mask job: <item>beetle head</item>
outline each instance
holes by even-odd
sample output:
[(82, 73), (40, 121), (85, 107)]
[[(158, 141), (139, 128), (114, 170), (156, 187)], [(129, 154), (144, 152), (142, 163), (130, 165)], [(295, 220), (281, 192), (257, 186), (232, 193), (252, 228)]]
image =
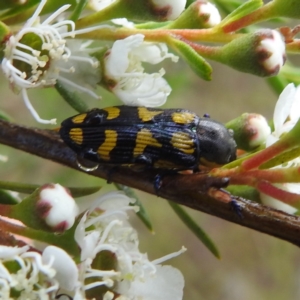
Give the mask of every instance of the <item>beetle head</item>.
[(206, 161), (220, 165), (226, 164), (236, 159), (236, 148), (237, 146), (235, 141), (233, 138), (233, 133), (227, 129), (224, 125), (216, 121), (206, 118), (201, 118), (197, 127), (197, 135), (199, 139), (200, 157)]

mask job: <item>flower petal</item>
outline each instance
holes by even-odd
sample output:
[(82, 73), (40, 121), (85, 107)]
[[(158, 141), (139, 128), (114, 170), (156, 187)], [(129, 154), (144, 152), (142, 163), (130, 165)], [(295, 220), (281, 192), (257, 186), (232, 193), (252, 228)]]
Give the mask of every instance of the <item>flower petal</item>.
[(173, 62), (178, 62), (179, 57), (174, 55), (174, 54), (168, 52), (168, 49), (166, 44), (162, 43), (150, 43), (144, 42), (144, 43), (139, 46), (139, 47), (132, 49), (131, 54), (137, 58), (138, 60), (152, 64), (157, 64), (161, 62), (165, 59), (167, 58), (171, 58)]
[(289, 116), (291, 121), (296, 123), (300, 117), (300, 86), (297, 86), (296, 88), (296, 92), (294, 96), (294, 100), (291, 108)]
[[(267, 205), (274, 208), (285, 212), (290, 214), (294, 214), (298, 210), (296, 208), (274, 198), (263, 193), (260, 193), (260, 197), (263, 204)], [(281, 188), (284, 190), (295, 193), (300, 193), (300, 185), (298, 184), (287, 183), (285, 184), (275, 184), (277, 188)]]
[(136, 47), (140, 46), (144, 39), (144, 35), (140, 34), (136, 34), (126, 38), (122, 40), (115, 41), (105, 61), (105, 72), (108, 77), (119, 77), (127, 71), (129, 64), (129, 52)]
[(160, 77), (159, 78), (152, 76), (149, 73), (148, 76), (144, 76), (140, 82), (138, 86), (132, 87), (127, 86), (120, 88), (117, 86), (113, 90), (114, 94), (125, 104), (131, 106), (140, 106), (155, 107), (163, 105), (166, 101), (168, 96), (171, 92), (171, 88), (165, 79)]
[(59, 281), (60, 287), (69, 291), (73, 291), (78, 281), (78, 269), (75, 263), (68, 253), (60, 248), (53, 246), (49, 246), (44, 249), (42, 256), (42, 259), (45, 264), (48, 264), (52, 262), (52, 266), (56, 271), (55, 278)]
[(170, 266), (166, 266), (156, 265), (156, 274), (150, 274), (141, 281), (137, 279), (133, 281), (127, 293), (129, 297), (134, 296), (139, 299), (148, 300), (181, 300), (183, 296), (184, 279), (180, 271)]
[(276, 104), (273, 118), (275, 131), (276, 132), (280, 129), (286, 120), (290, 113), (291, 108), (293, 104), (294, 98), (295, 100), (296, 90), (294, 84), (290, 83), (290, 84), (286, 86), (286, 87), (280, 95), (278, 100)]

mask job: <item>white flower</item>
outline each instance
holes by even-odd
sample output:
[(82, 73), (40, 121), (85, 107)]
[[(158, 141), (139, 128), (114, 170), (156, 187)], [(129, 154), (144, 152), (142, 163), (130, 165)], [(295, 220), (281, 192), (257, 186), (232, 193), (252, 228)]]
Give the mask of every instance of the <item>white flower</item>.
[(52, 228), (57, 231), (64, 231), (72, 227), (74, 223), (76, 217), (79, 211), (78, 207), (75, 201), (70, 194), (65, 188), (58, 184), (49, 184), (41, 188), (39, 195), (39, 199), (37, 203), (38, 211), (42, 211), (42, 216), (48, 226)]
[[(275, 107), (273, 119), (274, 127), (274, 131), (267, 137), (266, 142), (266, 147), (267, 147), (278, 141), (282, 134), (290, 131), (294, 126), (297, 122), (300, 117), (300, 87), (295, 88), (294, 84), (290, 84), (286, 86), (286, 87), (280, 95)], [(260, 196), (263, 203), (275, 208), (282, 210), (288, 213), (294, 213), (298, 210), (291, 206), (273, 198), (262, 193)], [(290, 192), (300, 194), (300, 183), (285, 183), (283, 184), (273, 184), (277, 187)], [(300, 158), (297, 158), (288, 162), (283, 165), (278, 166), (275, 168), (283, 168), (300, 165)]]
[(282, 66), (284, 65), (286, 59), (285, 48), (285, 44), (283, 39), (281, 35), (278, 31), (274, 30), (266, 31), (266, 35), (262, 30), (262, 38), (256, 49), (260, 55), (261, 59), (261, 64), (264, 68), (269, 74), (277, 74)]
[[(18, 299), (31, 299), (35, 300), (42, 299), (54, 299), (59, 287), (57, 280), (54, 278), (56, 274), (56, 270), (51, 265), (51, 261), (48, 265), (42, 261), (42, 256), (38, 252), (28, 251), (29, 247), (28, 246), (20, 247), (14, 247), (0, 246), (0, 299), (10, 300), (17, 299), (10, 297), (11, 293), (19, 293)], [(14, 266), (13, 271), (10, 270), (10, 266)]]
[(136, 34), (123, 40), (119, 40), (114, 43), (112, 48), (108, 53), (105, 59), (105, 79), (113, 93), (121, 99), (126, 105), (137, 106), (146, 106), (153, 107), (163, 105), (171, 91), (171, 89), (167, 82), (162, 77), (165, 71), (161, 70), (159, 73), (149, 74), (144, 72), (141, 62), (146, 62), (152, 64), (156, 64), (169, 57), (176, 62), (178, 58), (172, 54), (168, 53), (166, 45), (161, 43), (143, 43), (144, 36), (140, 34)]
[[(115, 293), (120, 294), (120, 299), (146, 299), (152, 300), (169, 299), (176, 300), (182, 299), (184, 281), (181, 273), (177, 270), (168, 266), (160, 266), (159, 264), (164, 261), (178, 255), (186, 249), (184, 249), (155, 261), (149, 261), (146, 254), (139, 253), (137, 233), (130, 225), (127, 220), (128, 217), (127, 212), (136, 208), (129, 205), (132, 200), (121, 193), (109, 193), (98, 200), (88, 214), (84, 215), (75, 232), (75, 238), (81, 249), (81, 262), (79, 267), (81, 287), (77, 289), (75, 298), (84, 299), (85, 291), (93, 298), (93, 288), (104, 285), (110, 290), (103, 295), (103, 299), (112, 299)], [(117, 266), (111, 270), (106, 270), (96, 269), (92, 267), (92, 262), (99, 259), (104, 251), (111, 254), (106, 260), (111, 259), (110, 265)], [(83, 283), (87, 277), (91, 279), (88, 284)]]
[[(87, 93), (97, 98), (99, 97), (89, 89), (84, 87), (89, 81), (91, 77), (95, 77), (89, 85), (93, 85), (100, 80), (97, 70), (98, 65), (98, 61), (90, 57), (87, 51), (82, 52), (83, 48), (76, 44), (75, 53), (72, 48), (73, 44), (69, 43), (65, 38), (74, 38), (75, 34), (91, 31), (96, 28), (91, 28), (75, 31), (75, 25), (73, 21), (67, 20), (59, 21), (54, 24), (55, 19), (70, 7), (70, 5), (64, 5), (40, 24), (39, 14), (48, 0), (42, 0), (33, 15), (18, 33), (10, 37), (6, 44), (4, 52), (4, 57), (1, 65), (4, 73), (16, 91), (20, 91), (27, 107), (38, 122), (46, 124), (56, 124), (55, 119), (49, 120), (42, 120), (31, 104), (27, 94), (27, 89), (53, 86), (58, 80), (62, 83)], [(86, 72), (81, 77), (83, 80), (79, 84), (71, 79), (63, 75), (82, 71), (83, 68)], [(27, 36), (30, 36), (35, 48), (26, 44)], [(90, 75), (86, 76), (87, 72)]]
[(149, 0), (152, 2), (153, 8), (154, 10), (159, 12), (160, 11), (167, 11), (166, 20), (174, 20), (179, 17), (179, 16), (183, 11), (185, 7), (186, 3), (186, 0), (176, 0), (178, 1), (170, 0)]
[(205, 1), (197, 1), (199, 2), (198, 4), (199, 16), (201, 17), (205, 17), (205, 23), (206, 27), (213, 27), (217, 25), (221, 22), (221, 18), (220, 14), (218, 10), (214, 5), (209, 2)]
[[(129, 300), (133, 299), (156, 300), (181, 300), (183, 296), (184, 279), (178, 270), (169, 266), (161, 266), (162, 262), (177, 256), (184, 252), (185, 248), (150, 262), (147, 256), (138, 250), (139, 243), (136, 231), (128, 223), (128, 211), (136, 211), (137, 207), (130, 205), (133, 200), (118, 192), (112, 192), (99, 198), (83, 216), (76, 229), (74, 237), (80, 249), (81, 253), (77, 264), (66, 251), (56, 246), (47, 246), (41, 254), (37, 251), (31, 251), (29, 246), (19, 247), (0, 246), (0, 299), (11, 300), (10, 295), (12, 291), (17, 291), (20, 295), (19, 299), (56, 299), (57, 294), (63, 294), (65, 299), (83, 300), (97, 298), (106, 300), (119, 299)], [(12, 261), (17, 264), (5, 264)], [(15, 265), (19, 266), (17, 271)], [(13, 266), (12, 271), (9, 266)]]

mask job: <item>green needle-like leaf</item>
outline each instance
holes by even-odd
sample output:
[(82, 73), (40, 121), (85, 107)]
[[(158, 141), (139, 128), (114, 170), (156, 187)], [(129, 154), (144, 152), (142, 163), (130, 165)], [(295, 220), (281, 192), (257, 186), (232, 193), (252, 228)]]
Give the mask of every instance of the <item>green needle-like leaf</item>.
[(249, 14), (260, 7), (264, 4), (262, 0), (250, 0), (241, 5), (227, 16), (227, 17), (222, 20), (222, 21), (218, 26), (222, 27), (223, 26), (231, 22), (239, 19)]
[(266, 79), (268, 83), (278, 95), (282, 92), (287, 85), (288, 85), (289, 81), (284, 78), (282, 77), (284, 76), (277, 75), (279, 76), (270, 77), (266, 78)]
[(58, 80), (55, 86), (56, 89), (66, 102), (74, 109), (78, 112), (81, 113), (88, 111), (89, 109), (85, 102), (74, 92), (69, 90)]
[[(26, 13), (26, 11), (31, 9), (33, 7), (39, 3), (39, 0), (31, 0), (27, 1), (21, 5), (11, 5), (11, 8), (9, 9), (4, 10), (4, 11), (0, 16), (0, 20), (6, 20), (12, 17), (19, 15), (23, 13)], [(11, 1), (12, 3), (15, 1)], [(7, 6), (6, 8), (8, 8)]]
[(179, 205), (175, 203), (169, 201), (169, 203), (173, 210), (184, 223), (199, 239), (208, 249), (215, 257), (220, 258), (220, 255), (218, 249), (208, 235), (199, 226), (183, 208)]
[(260, 166), (259, 169), (267, 169), (272, 168), (276, 166), (281, 165), (296, 158), (300, 156), (300, 147), (298, 147), (293, 149), (282, 153), (265, 163)]
[(74, 22), (78, 20), (81, 14), (81, 13), (87, 4), (88, 2), (88, 0), (80, 0), (77, 4), (73, 12), (69, 18), (70, 20), (74, 21)]
[(72, 196), (76, 198), (79, 197), (81, 197), (93, 194), (99, 191), (102, 187), (100, 186), (97, 186), (93, 187), (68, 187), (68, 188), (71, 192)]
[(8, 122), (12, 121), (12, 118), (5, 112), (1, 110), (0, 111), (0, 119), (7, 121), (10, 121)]
[(8, 191), (0, 189), (0, 203), (2, 204), (6, 204), (10, 205), (17, 204), (18, 202)]
[(175, 39), (170, 40), (170, 44), (173, 48), (191, 68), (199, 77), (210, 82), (211, 78), (212, 69), (209, 63), (201, 56), (188, 44), (183, 41)]

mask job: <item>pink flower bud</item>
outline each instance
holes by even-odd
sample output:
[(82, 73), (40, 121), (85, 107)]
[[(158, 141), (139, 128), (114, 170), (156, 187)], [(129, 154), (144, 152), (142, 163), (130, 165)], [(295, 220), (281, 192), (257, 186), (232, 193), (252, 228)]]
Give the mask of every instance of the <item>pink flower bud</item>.
[(286, 59), (285, 50), (285, 45), (281, 36), (280, 33), (274, 30), (272, 30), (266, 34), (262, 34), (262, 38), (257, 48), (258, 53), (261, 60), (261, 64), (265, 69), (268, 73), (276, 75), (280, 69), (284, 64)]
[(200, 0), (202, 1), (196, 1), (195, 4), (197, 4), (198, 8), (199, 17), (203, 20), (205, 19), (205, 27), (213, 27), (220, 23), (221, 21), (221, 17), (217, 8), (212, 4), (210, 2), (204, 1)]
[(178, 1), (170, 0), (151, 0), (152, 4), (152, 8), (157, 14), (164, 15), (164, 19), (167, 20), (173, 20), (179, 17), (179, 16), (182, 12), (184, 9), (186, 4), (186, 0), (176, 0)]
[(166, 24), (166, 28), (180, 28), (184, 29), (193, 28), (209, 28), (213, 27), (217, 25), (221, 22), (221, 17), (218, 10), (214, 5), (207, 1), (203, 0), (198, 0), (189, 5), (188, 7), (177, 19), (167, 25)]
[(221, 49), (214, 58), (215, 59), (224, 63), (240, 71), (257, 75), (262, 77), (269, 76), (276, 76), (284, 64), (286, 59), (285, 48), (285, 43), (279, 32), (269, 29), (263, 29), (252, 33), (250, 33), (234, 40), (221, 48)]
[(271, 133), (271, 130), (268, 124), (266, 119), (262, 115), (253, 113), (249, 114), (248, 113), (248, 118), (247, 123), (244, 129), (248, 136), (250, 148), (253, 149), (265, 143), (266, 141), (267, 136)]
[(261, 115), (253, 113), (244, 113), (239, 117), (229, 122), (226, 126), (234, 131), (234, 138), (237, 143), (238, 148), (248, 151), (250, 151), (262, 145), (266, 142), (267, 137), (270, 135), (271, 131), (266, 119)]
[(58, 184), (48, 184), (41, 188), (39, 195), (39, 199), (37, 203), (37, 210), (40, 216), (46, 223), (49, 226), (55, 230), (61, 232), (66, 230), (70, 228), (74, 224), (75, 218), (78, 214), (79, 210), (76, 203), (72, 197), (67, 189)]

